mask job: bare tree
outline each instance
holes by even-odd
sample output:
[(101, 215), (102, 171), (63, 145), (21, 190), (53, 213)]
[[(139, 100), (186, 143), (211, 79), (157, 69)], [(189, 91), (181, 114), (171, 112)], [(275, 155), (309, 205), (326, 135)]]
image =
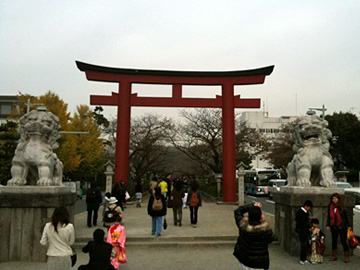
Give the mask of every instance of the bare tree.
[(130, 135), (130, 162), (135, 170), (137, 179), (143, 177), (147, 172), (151, 171), (160, 173), (166, 171), (166, 166), (167, 162), (166, 157), (168, 149), (166, 145), (169, 133), (174, 127), (172, 119), (164, 117), (164, 118), (154, 114), (147, 114), (132, 120)]
[[(185, 124), (179, 125), (172, 134), (171, 139), (174, 146), (185, 154), (190, 158), (198, 163), (199, 169), (206, 171), (210, 174), (222, 172), (222, 113), (220, 109), (209, 109), (202, 108), (193, 110), (180, 110), (181, 115), (185, 118)], [(236, 157), (237, 161), (241, 160), (248, 165), (251, 161), (251, 155), (265, 150), (266, 142), (258, 132), (248, 127), (246, 123), (240, 123), (236, 119)], [(257, 150), (250, 155), (249, 149), (254, 148)]]
[[(144, 114), (143, 116), (134, 118), (131, 119), (130, 137), (130, 149), (129, 162), (131, 167), (130, 171), (135, 174), (138, 179), (143, 177), (150, 172), (157, 173), (165, 173), (166, 169), (166, 154), (168, 150), (167, 141), (169, 137), (169, 133), (174, 127), (172, 119), (153, 114)], [(108, 159), (115, 160), (117, 122), (116, 118), (109, 121), (109, 125), (103, 129), (104, 137), (107, 146), (106, 148)]]

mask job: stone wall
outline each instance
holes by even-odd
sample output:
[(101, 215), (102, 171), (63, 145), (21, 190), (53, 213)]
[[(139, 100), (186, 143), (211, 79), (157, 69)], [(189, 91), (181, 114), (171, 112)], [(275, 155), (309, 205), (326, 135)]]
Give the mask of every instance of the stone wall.
[[(295, 216), (298, 209), (303, 206), (304, 202), (307, 200), (311, 200), (313, 204), (313, 207), (310, 211), (310, 215), (318, 219), (320, 224), (320, 228), (325, 234), (325, 240), (326, 248), (325, 255), (331, 254), (331, 233), (326, 231), (327, 210), (331, 195), (336, 192), (342, 195), (343, 204), (349, 213), (351, 227), (352, 225), (353, 209), (355, 202), (355, 198), (351, 195), (345, 195), (343, 189), (318, 187), (307, 187), (285, 186), (287, 187), (282, 187), (278, 193), (274, 194), (273, 198), (275, 202), (275, 233), (279, 239), (280, 245), (285, 251), (294, 256), (300, 256), (300, 245), (297, 234), (295, 231)], [(338, 249), (342, 250), (341, 243)]]
[(70, 187), (64, 187), (54, 186), (50, 187), (28, 186), (1, 186), (0, 191), (0, 262), (15, 261), (46, 261), (46, 248), (39, 243), (45, 223), (49, 221), (55, 207), (62, 205), (66, 206), (69, 210), (71, 223), (74, 223), (76, 193), (72, 193)]

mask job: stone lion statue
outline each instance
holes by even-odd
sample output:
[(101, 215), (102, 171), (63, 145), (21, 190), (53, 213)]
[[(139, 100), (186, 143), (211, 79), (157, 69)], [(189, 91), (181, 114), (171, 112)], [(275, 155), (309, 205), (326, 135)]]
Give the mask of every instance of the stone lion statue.
[(310, 116), (302, 116), (295, 120), (292, 127), (293, 132), (292, 137), (294, 143), (293, 148), (297, 153), (294, 156), (292, 160), (288, 165), (287, 169), (288, 175), (288, 185), (293, 186), (320, 186), (332, 188), (337, 186), (333, 180), (333, 163), (332, 158), (329, 152), (329, 140), (332, 136), (331, 132), (327, 127), (329, 122), (315, 115)]
[(14, 186), (30, 185), (49, 186), (62, 186), (62, 179), (63, 165), (56, 155), (53, 151), (58, 148), (57, 140), (60, 138), (59, 131), (61, 127), (59, 123), (59, 118), (50, 112), (41, 112), (33, 110), (20, 118), (18, 131), (20, 138), (12, 162), (11, 173), (12, 177), (7, 184)]

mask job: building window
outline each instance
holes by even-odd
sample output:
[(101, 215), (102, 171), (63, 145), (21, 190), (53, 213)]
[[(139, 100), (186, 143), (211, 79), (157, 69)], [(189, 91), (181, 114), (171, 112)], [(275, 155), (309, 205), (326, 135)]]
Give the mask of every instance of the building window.
[(0, 107), (0, 114), (6, 114), (10, 113), (12, 109), (12, 105), (10, 104), (1, 104)]

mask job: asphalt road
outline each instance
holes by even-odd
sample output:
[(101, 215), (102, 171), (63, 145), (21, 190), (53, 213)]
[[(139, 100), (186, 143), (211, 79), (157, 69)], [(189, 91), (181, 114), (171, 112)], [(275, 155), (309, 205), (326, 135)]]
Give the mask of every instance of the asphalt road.
[(257, 197), (249, 195), (245, 195), (245, 203), (246, 203), (260, 202), (262, 205), (263, 212), (264, 211), (270, 214), (275, 214), (275, 202), (267, 197)]

